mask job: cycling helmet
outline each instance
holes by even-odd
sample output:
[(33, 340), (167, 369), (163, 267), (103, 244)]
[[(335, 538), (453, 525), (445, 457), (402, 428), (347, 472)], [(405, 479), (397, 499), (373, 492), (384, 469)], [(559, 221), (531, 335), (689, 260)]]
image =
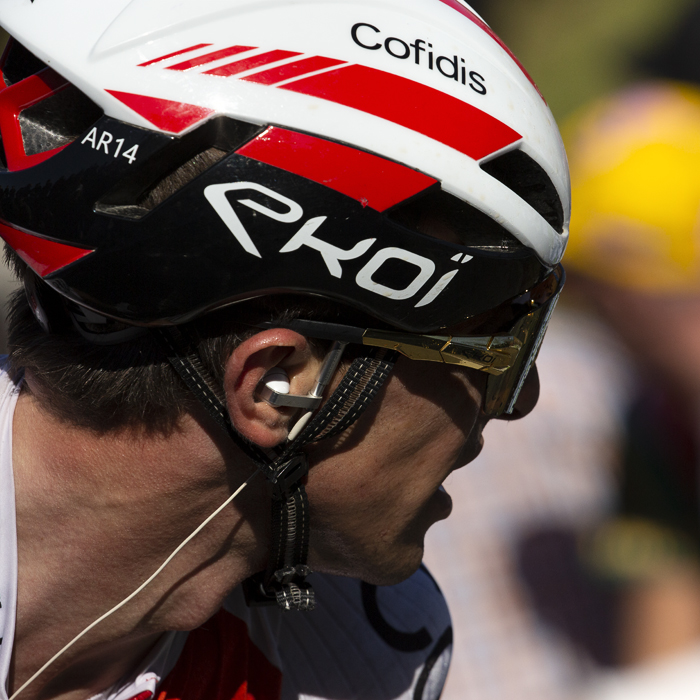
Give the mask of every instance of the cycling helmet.
[[(561, 258), (567, 238), (569, 202), (566, 159), (554, 119), (529, 77), (483, 22), (458, 0), (381, 0), (370, 5), (347, 2), (254, 2), (211, 0), (173, 5), (162, 0), (104, 0), (98, 8), (84, 0), (62, 5), (4, 0), (1, 21), (12, 37), (0, 66), (6, 86), (0, 91), (2, 150), (0, 233), (46, 283), (73, 302), (136, 326), (178, 323), (238, 300), (282, 290), (320, 295), (363, 310), (397, 328), (420, 332), (448, 326), (493, 307), (536, 284)], [(450, 233), (441, 239), (420, 233), (420, 219), (429, 208)]]
[[(76, 0), (67, 4), (1, 0), (0, 18), (12, 37), (0, 63), (4, 86), (0, 91), (0, 234), (31, 268), (29, 296), (38, 319), (46, 324), (51, 305), (38, 303), (47, 286), (70, 308), (77, 327), (86, 335), (104, 320), (153, 330), (186, 384), (277, 487), (271, 562), (261, 592), (284, 607), (309, 607), (313, 601), (303, 580), (308, 532), (302, 478), (307, 468), (302, 446), (348, 427), (381, 387), (398, 348), (413, 357), (477, 366), (498, 374), (498, 354), (528, 346), (506, 380), (496, 378), (487, 407), (493, 414), (511, 409), (539, 344), (562, 277), (555, 271), (566, 245), (570, 207), (567, 164), (559, 133), (546, 103), (522, 67), (486, 24), (461, 0), (377, 0), (370, 4), (352, 1), (210, 0), (175, 4), (161, 0)], [(289, 445), (270, 455), (245, 442), (230, 425), (219, 388), (213, 386), (180, 326), (202, 314), (245, 300), (280, 293), (318, 296), (375, 319), (381, 331), (373, 335), (374, 350), (354, 360), (337, 390)], [(493, 311), (513, 326), (506, 341), (491, 334), (460, 346), (452, 341), (463, 322)], [(314, 396), (314, 409), (346, 342), (356, 342), (358, 328), (338, 325), (316, 331), (307, 324), (308, 335), (336, 340)], [(391, 333), (428, 334), (417, 344)]]

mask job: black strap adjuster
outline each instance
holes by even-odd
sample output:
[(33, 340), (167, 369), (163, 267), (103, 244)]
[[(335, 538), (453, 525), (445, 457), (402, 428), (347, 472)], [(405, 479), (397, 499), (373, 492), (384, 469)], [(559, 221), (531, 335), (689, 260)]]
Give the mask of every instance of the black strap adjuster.
[(275, 474), (272, 488), (273, 496), (276, 500), (280, 500), (285, 499), (288, 493), (296, 483), (300, 481), (309, 471), (309, 463), (306, 454), (302, 453), (298, 453), (294, 455), (277, 470)]

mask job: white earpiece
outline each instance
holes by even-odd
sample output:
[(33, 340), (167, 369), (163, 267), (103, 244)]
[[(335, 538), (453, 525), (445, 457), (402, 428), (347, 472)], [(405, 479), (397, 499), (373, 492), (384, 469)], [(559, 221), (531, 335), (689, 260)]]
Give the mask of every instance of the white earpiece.
[(323, 392), (331, 380), (340, 360), (347, 343), (343, 341), (335, 341), (331, 349), (324, 360), (317, 378), (315, 387), (309, 395), (303, 396), (290, 394), (290, 385), (289, 378), (285, 370), (279, 367), (274, 367), (267, 372), (256, 388), (256, 398), (263, 401), (276, 408), (284, 407), (304, 409), (304, 413), (289, 431), (288, 441), (294, 440), (298, 436), (310, 419), (313, 413), (321, 405)]
[(281, 407), (302, 408), (308, 410), (313, 410), (318, 406), (321, 400), (320, 397), (299, 396), (290, 394), (290, 385), (289, 378), (285, 370), (279, 367), (274, 367), (268, 371), (258, 385), (256, 391), (256, 397), (266, 402), (276, 408)]
[(266, 373), (261, 382), (264, 385), (273, 391), (279, 394), (289, 394), (290, 388), (289, 378), (285, 370), (279, 367), (274, 367)]

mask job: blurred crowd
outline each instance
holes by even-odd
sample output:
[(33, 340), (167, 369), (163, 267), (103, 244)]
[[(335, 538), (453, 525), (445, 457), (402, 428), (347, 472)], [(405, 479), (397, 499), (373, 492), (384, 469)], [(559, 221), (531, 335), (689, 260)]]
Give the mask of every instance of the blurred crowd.
[[(628, 38), (629, 24), (617, 29), (628, 54), (616, 54), (590, 39), (590, 51), (606, 55), (618, 83), (610, 83), (592, 100), (586, 80), (578, 97), (570, 92), (580, 66), (558, 62), (557, 69), (570, 75), (560, 94), (544, 86), (562, 128), (571, 167), (573, 211), (570, 244), (564, 260), (568, 283), (540, 354), (541, 399), (536, 411), (523, 422), (492, 424), (485, 433), (485, 449), (477, 461), (454, 473), (445, 486), (455, 501), (452, 516), (429, 531), (425, 559), (449, 600), (454, 623), (455, 653), (444, 699), (650, 700), (696, 698), (700, 695), (700, 115), (700, 3), (666, 3), (664, 21), (637, 46)], [(497, 26), (510, 4), (485, 0), (474, 7), (518, 50), (517, 28)], [(542, 0), (527, 4), (533, 14), (552, 4)], [(630, 18), (641, 8), (626, 2)], [(523, 26), (525, 48), (533, 28)], [(625, 3), (618, 3), (618, 19), (624, 19)], [(613, 44), (615, 26), (607, 27)]]

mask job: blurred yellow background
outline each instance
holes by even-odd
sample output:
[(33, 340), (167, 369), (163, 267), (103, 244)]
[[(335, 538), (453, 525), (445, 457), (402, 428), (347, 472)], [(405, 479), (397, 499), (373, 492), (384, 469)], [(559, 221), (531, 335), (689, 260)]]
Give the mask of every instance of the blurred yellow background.
[(520, 59), (544, 94), (557, 120), (561, 120), (591, 99), (608, 93), (640, 75), (634, 67), (634, 59), (664, 40), (686, 9), (695, 3), (689, 0), (585, 0), (482, 0), (473, 4), (475, 8)]

